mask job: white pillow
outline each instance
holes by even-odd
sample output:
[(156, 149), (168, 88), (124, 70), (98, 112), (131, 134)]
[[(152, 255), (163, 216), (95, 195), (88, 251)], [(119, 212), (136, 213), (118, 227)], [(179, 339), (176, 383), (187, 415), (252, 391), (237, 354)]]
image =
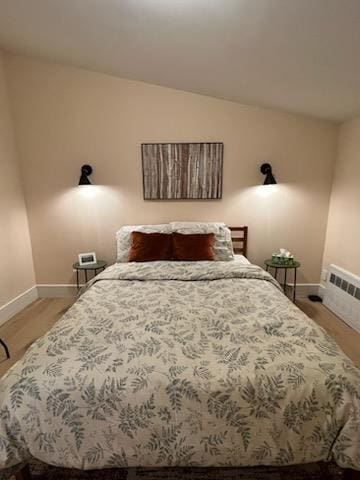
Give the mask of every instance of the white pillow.
[(212, 233), (216, 234), (220, 233), (220, 229), (227, 226), (223, 223), (215, 222), (172, 222), (170, 223), (173, 232), (184, 233)]
[(116, 233), (117, 251), (117, 262), (120, 263), (128, 262), (129, 254), (131, 246), (131, 233), (135, 231), (137, 232), (150, 233), (166, 233), (170, 234), (172, 231), (170, 224), (159, 224), (155, 225), (146, 225), (124, 226)]
[(215, 238), (214, 247), (214, 256), (216, 261), (225, 261), (234, 260), (234, 255), (231, 237), (231, 232), (227, 226), (223, 223), (217, 222), (171, 222), (170, 224), (173, 232), (176, 232), (184, 234), (209, 233), (214, 233)]
[(243, 265), (251, 265), (250, 261), (244, 256), (239, 254), (235, 254), (234, 256), (234, 260)]

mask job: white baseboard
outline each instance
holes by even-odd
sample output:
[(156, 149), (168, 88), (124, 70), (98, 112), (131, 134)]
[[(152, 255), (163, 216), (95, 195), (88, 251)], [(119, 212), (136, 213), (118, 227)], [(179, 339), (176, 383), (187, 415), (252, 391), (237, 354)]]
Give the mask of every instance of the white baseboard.
[(37, 287), (39, 298), (49, 298), (70, 297), (75, 297), (78, 292), (76, 284), (38, 284)]
[(0, 308), (0, 325), (4, 324), (8, 320), (13, 316), (22, 310), (34, 301), (39, 298), (37, 287), (34, 286), (32, 287), (16, 297), (12, 300), (1, 307)]
[[(296, 291), (296, 296), (299, 298), (305, 298), (309, 296), (307, 295), (319, 295), (319, 289), (320, 285), (318, 284), (297, 284)], [(287, 284), (288, 290), (292, 289), (293, 288), (293, 284)]]

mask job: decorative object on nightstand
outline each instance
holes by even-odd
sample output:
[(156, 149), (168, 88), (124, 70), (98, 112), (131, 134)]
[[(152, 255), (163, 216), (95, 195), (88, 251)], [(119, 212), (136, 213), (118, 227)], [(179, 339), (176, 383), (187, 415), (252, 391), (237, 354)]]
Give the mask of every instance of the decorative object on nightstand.
[(276, 252), (272, 254), (272, 262), (281, 266), (286, 265), (284, 266), (291, 264), (294, 260), (294, 256), (287, 250), (283, 248), (280, 248), (279, 252)]
[(83, 270), (85, 278), (85, 282), (86, 284), (88, 280), (88, 276), (87, 272), (92, 270), (94, 272), (94, 276), (98, 275), (97, 274), (97, 270), (101, 270), (103, 271), (107, 266), (107, 262), (102, 260), (100, 260), (95, 263), (87, 264), (80, 265), (79, 261), (73, 264), (73, 269), (77, 269), (76, 270), (77, 288), (79, 289), (79, 272)]
[(80, 253), (78, 256), (79, 260), (79, 264), (80, 266), (89, 265), (93, 265), (97, 263), (96, 254), (95, 252), (88, 252), (86, 253)]
[(279, 269), (284, 269), (284, 275), (283, 290), (286, 295), (287, 281), (287, 270), (292, 269), (294, 270), (293, 295), (293, 301), (295, 304), (296, 297), (297, 275), (297, 269), (301, 266), (300, 262), (295, 261), (293, 257), (291, 259), (287, 257), (283, 257), (284, 259), (279, 261), (279, 257), (274, 258), (265, 260), (266, 270), (267, 271), (271, 268), (275, 269), (275, 273), (274, 278), (277, 279), (277, 274)]

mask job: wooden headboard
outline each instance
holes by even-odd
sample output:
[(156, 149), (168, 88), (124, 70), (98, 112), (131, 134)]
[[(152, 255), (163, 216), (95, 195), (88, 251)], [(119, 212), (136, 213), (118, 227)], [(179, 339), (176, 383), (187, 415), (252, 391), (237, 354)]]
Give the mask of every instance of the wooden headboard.
[(246, 258), (247, 254), (247, 246), (248, 232), (248, 228), (247, 226), (243, 226), (241, 227), (228, 227), (231, 231), (231, 236), (233, 245), (234, 253), (244, 255)]

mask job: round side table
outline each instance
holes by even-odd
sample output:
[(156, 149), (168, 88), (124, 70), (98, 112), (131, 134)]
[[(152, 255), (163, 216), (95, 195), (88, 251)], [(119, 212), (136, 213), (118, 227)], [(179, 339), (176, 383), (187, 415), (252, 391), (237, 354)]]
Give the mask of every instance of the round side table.
[(284, 269), (284, 278), (283, 289), (285, 294), (286, 294), (287, 280), (287, 272), (290, 268), (294, 270), (293, 294), (293, 301), (295, 304), (296, 297), (297, 275), (297, 269), (301, 266), (300, 262), (296, 261), (295, 260), (287, 265), (283, 265), (275, 262), (274, 263), (272, 259), (265, 260), (266, 270), (267, 271), (271, 268), (275, 269), (275, 273), (274, 278), (277, 279), (277, 274), (279, 269)]
[(89, 282), (88, 281), (88, 276), (87, 272), (89, 271), (93, 271), (95, 277), (97, 274), (97, 270), (101, 270), (103, 271), (106, 267), (108, 262), (100, 260), (96, 262), (98, 263), (86, 265), (81, 265), (77, 262), (73, 264), (73, 269), (77, 269), (76, 270), (77, 288), (79, 289), (79, 272), (83, 270), (85, 278), (85, 283)]

